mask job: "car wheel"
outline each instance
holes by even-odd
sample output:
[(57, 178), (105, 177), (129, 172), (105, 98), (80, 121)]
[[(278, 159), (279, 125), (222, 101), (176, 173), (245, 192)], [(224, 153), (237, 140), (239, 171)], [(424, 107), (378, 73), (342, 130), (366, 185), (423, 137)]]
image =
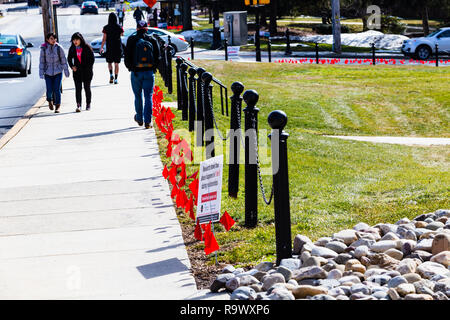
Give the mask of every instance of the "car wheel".
[(20, 76), (23, 77), (27, 77), (27, 69), (22, 70), (20, 72)]
[(425, 60), (429, 58), (431, 54), (432, 53), (430, 48), (428, 46), (424, 45), (420, 46), (419, 46), (416, 51), (416, 58), (421, 60)]
[(32, 65), (31, 60), (31, 55), (29, 56), (29, 60), (30, 62), (29, 63), (28, 74), (31, 74)]

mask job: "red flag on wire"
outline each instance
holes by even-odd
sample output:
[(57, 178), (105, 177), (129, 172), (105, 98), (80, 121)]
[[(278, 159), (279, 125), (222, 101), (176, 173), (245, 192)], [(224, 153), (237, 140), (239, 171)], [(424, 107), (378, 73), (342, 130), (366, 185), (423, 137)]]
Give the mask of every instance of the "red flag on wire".
[(172, 186), (174, 187), (173, 188), (171, 194), (171, 198), (174, 199), (178, 193), (178, 188), (176, 184)]
[(211, 230), (211, 223), (210, 221), (206, 228), (204, 236), (205, 243), (205, 247), (204, 251), (206, 255), (210, 255), (209, 254), (218, 250), (219, 250), (219, 246), (216, 240), (212, 231)]
[(176, 197), (176, 206), (179, 208), (184, 208), (186, 204), (187, 197), (185, 191), (183, 189), (179, 189), (178, 193)]
[(235, 222), (232, 218), (228, 213), (226, 210), (220, 219), (219, 222), (224, 226), (227, 231), (229, 231), (231, 228), (235, 223)]
[(168, 175), (169, 175), (169, 171), (168, 170), (167, 165), (165, 165), (163, 170), (162, 174), (165, 179), (167, 179)]
[(197, 177), (198, 171), (198, 169), (196, 172), (187, 178), (188, 179), (195, 179)]
[(192, 181), (189, 185), (189, 188), (192, 192), (195, 198), (197, 198), (198, 194), (199, 181), (197, 177), (196, 179)]
[(194, 235), (195, 239), (199, 240), (197, 241), (202, 241), (202, 236), (203, 236), (201, 227), (200, 226), (199, 222), (198, 220), (195, 228)]
[(143, 0), (145, 4), (146, 3), (147, 4), (149, 8), (151, 8), (156, 4), (157, 0)]

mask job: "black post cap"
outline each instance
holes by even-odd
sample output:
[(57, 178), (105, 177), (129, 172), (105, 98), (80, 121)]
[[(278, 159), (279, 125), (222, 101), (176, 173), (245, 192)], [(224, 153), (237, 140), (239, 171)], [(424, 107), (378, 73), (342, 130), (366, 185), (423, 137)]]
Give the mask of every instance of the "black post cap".
[(246, 90), (243, 96), (243, 98), (249, 109), (253, 109), (256, 105), (259, 99), (259, 94), (254, 90)]
[(240, 82), (235, 82), (231, 84), (231, 89), (235, 96), (240, 96), (244, 90), (244, 85)]
[(213, 77), (212, 74), (208, 72), (204, 72), (201, 77), (202, 81), (206, 84), (208, 84), (212, 81)]
[(188, 71), (189, 75), (191, 76), (195, 76), (197, 74), (197, 70), (194, 68), (190, 68)]
[(273, 110), (268, 116), (268, 123), (272, 129), (276, 129), (283, 130), (287, 123), (287, 116), (285, 112), (281, 110)]
[(197, 67), (197, 72), (198, 76), (200, 76), (205, 72), (207, 71), (203, 68), (199, 67), (198, 69)]
[(177, 65), (181, 65), (183, 63), (183, 59), (179, 57), (176, 58), (176, 63)]
[(184, 72), (188, 69), (188, 65), (186, 63), (182, 63), (180, 66), (181, 70)]

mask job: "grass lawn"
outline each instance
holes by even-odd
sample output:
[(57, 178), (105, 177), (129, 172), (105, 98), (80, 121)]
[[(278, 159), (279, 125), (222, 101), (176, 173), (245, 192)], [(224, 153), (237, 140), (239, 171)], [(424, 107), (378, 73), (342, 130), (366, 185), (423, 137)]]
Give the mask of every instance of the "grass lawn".
[[(270, 159), (270, 141), (264, 137), (270, 132), (266, 117), (272, 110), (281, 109), (288, 115), (288, 123), (285, 129), (289, 134), (288, 145), (292, 237), (299, 233), (309, 236), (313, 241), (322, 236), (331, 236), (333, 232), (352, 227), (360, 221), (371, 225), (382, 222), (394, 222), (403, 217), (412, 218), (422, 213), (450, 207), (450, 146), (415, 147), (340, 140), (323, 136), (332, 134), (347, 135), (379, 135), (435, 137), (450, 137), (450, 95), (448, 88), (450, 77), (449, 69), (412, 66), (328, 66), (230, 62), (195, 60), (195, 64), (204, 68), (229, 87), (233, 81), (241, 81), (247, 88), (259, 91), (259, 127), (267, 131), (260, 134), (262, 146), (267, 141), (267, 148), (260, 147), (260, 159)], [(244, 229), (244, 167), (240, 171), (240, 187), (238, 199), (229, 198), (227, 189), (228, 167), (224, 165), (222, 212), (227, 210), (238, 223), (228, 233), (218, 224), (217, 240), (222, 249), (218, 252), (218, 261), (246, 266), (275, 258), (275, 240), (273, 204), (266, 207), (259, 190), (246, 190), (259, 193), (259, 225), (253, 229)], [(214, 90), (215, 111), (220, 129), (225, 130), (229, 127), (229, 118), (220, 115), (219, 90)], [(174, 127), (187, 129), (187, 122), (181, 122), (181, 112), (175, 111)], [(164, 163), (171, 162), (165, 157), (166, 143), (158, 132), (161, 156)], [(182, 224), (194, 228), (192, 220), (181, 214), (179, 218)], [(265, 175), (263, 179), (266, 189), (270, 190), (272, 175)], [(191, 249), (203, 250), (203, 242), (197, 242)], [(263, 164), (263, 171), (271, 172), (269, 160)], [(188, 165), (188, 173), (198, 169), (198, 165)], [(166, 101), (176, 100), (175, 95), (166, 95)], [(217, 142), (216, 154), (222, 153)], [(214, 259), (212, 254), (207, 260), (212, 264)], [(157, 83), (163, 88), (160, 77)]]

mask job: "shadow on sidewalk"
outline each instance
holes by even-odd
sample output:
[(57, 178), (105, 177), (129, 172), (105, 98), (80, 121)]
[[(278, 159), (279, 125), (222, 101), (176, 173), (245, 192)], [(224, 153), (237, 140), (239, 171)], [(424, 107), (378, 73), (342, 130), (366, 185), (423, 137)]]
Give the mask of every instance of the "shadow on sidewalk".
[(175, 258), (169, 259), (153, 263), (136, 267), (145, 279), (160, 277), (162, 276), (189, 270), (186, 265), (183, 264), (179, 259)]
[(141, 128), (135, 127), (131, 127), (122, 129), (107, 131), (87, 134), (74, 136), (61, 138), (57, 139), (59, 140), (63, 140), (78, 139), (89, 138), (98, 136), (102, 136), (107, 135), (120, 133), (129, 131), (133, 131), (142, 130)]

